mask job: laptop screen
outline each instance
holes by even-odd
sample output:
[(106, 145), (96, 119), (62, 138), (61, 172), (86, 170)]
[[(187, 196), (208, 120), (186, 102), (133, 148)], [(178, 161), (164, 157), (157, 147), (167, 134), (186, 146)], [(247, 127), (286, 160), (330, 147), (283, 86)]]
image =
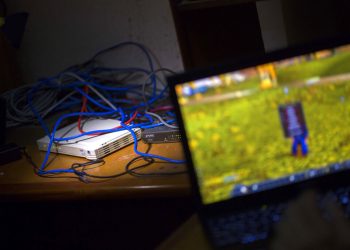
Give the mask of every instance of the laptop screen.
[(177, 85), (175, 88), (191, 155), (198, 180), (203, 203), (208, 204), (226, 200), (231, 198), (274, 188), (308, 179), (348, 165), (350, 157), (350, 83), (350, 46), (342, 46), (336, 48), (303, 55), (222, 74), (216, 75)]

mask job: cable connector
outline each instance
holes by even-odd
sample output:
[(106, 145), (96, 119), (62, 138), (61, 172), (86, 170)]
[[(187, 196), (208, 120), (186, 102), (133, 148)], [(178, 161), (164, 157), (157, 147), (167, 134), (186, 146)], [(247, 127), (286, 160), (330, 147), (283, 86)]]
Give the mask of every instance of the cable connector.
[(87, 184), (90, 183), (87, 176), (85, 174), (83, 175), (79, 175), (79, 180)]

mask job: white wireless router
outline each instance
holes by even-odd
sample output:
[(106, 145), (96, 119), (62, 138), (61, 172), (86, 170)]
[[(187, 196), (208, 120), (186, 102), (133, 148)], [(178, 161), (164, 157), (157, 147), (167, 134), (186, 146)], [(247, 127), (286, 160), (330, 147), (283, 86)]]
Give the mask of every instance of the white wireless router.
[[(84, 157), (90, 160), (99, 159), (124, 147), (134, 142), (134, 140), (130, 132), (126, 130), (121, 130), (123, 131), (114, 132), (101, 135), (87, 135), (74, 139), (53, 144), (51, 148), (51, 152), (81, 157)], [(82, 121), (83, 131), (107, 130), (120, 126), (120, 121), (112, 119), (90, 119)], [(69, 137), (81, 134), (77, 127), (77, 123), (74, 123), (58, 130), (55, 135), (56, 138)], [(48, 136), (46, 136), (36, 141), (40, 150), (44, 151), (48, 151), (48, 145), (50, 140)], [(133, 129), (138, 140), (141, 138), (141, 131), (139, 128)]]

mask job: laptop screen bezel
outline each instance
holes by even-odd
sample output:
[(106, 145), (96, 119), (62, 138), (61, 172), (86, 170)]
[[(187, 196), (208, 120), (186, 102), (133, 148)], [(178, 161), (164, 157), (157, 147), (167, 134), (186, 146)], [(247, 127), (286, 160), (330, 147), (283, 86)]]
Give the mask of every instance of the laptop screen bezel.
[(196, 204), (198, 208), (207, 207), (205, 208), (215, 210), (215, 207), (222, 207), (223, 204), (229, 203), (235, 206), (243, 207), (245, 203), (249, 202), (249, 197), (254, 196), (254, 199), (258, 200), (262, 197), (270, 197), (269, 194), (273, 194), (277, 197), (281, 195), (281, 191), (288, 189), (290, 194), (295, 193), (294, 191), (299, 191), (304, 187), (303, 183), (296, 183), (284, 189), (279, 187), (250, 195), (235, 197), (212, 203), (207, 204), (203, 203), (202, 197), (199, 184), (197, 180), (197, 175), (188, 144), (188, 138), (185, 131), (184, 121), (183, 121), (178, 100), (176, 93), (175, 87), (192, 81), (208, 77), (231, 72), (271, 62), (277, 61), (294, 57), (315, 52), (322, 50), (335, 48), (344, 45), (350, 44), (350, 36), (339, 37), (292, 47), (268, 53), (264, 55), (253, 58), (247, 58), (244, 60), (231, 62), (200, 69), (196, 69), (168, 77), (167, 79), (170, 89), (170, 96), (174, 106), (180, 131), (182, 138), (182, 143), (187, 163), (188, 169)]

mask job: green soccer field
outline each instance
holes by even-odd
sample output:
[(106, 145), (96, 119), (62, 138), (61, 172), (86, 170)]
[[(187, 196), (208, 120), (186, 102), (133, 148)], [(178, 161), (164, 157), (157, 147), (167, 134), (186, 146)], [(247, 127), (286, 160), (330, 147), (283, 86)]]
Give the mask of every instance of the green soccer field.
[[(233, 187), (238, 184), (248, 185), (267, 180), (277, 178), (297, 172), (301, 172), (313, 168), (320, 168), (332, 163), (350, 159), (350, 132), (348, 128), (350, 123), (350, 83), (345, 82), (339, 83), (325, 83), (296, 88), (290, 87), (287, 95), (282, 87), (256, 92), (247, 97), (243, 98), (225, 100), (198, 105), (184, 105), (182, 110), (190, 146), (193, 150), (193, 160), (199, 176), (202, 195), (206, 204), (229, 198)], [(291, 140), (284, 137), (278, 114), (278, 105), (289, 103), (298, 101), (302, 103), (309, 133), (308, 143), (310, 152), (307, 157), (295, 157), (291, 155)]]

